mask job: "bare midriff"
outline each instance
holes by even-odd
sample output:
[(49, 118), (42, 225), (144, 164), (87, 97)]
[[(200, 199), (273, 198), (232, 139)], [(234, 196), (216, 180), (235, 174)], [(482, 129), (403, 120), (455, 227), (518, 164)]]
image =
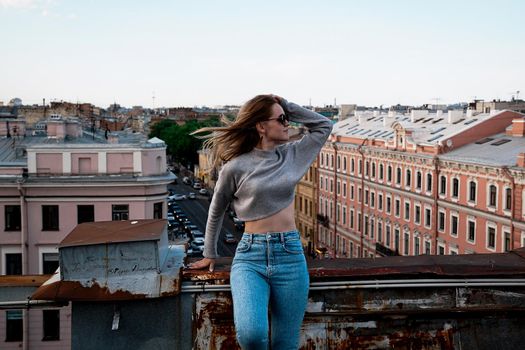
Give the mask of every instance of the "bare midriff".
[(249, 221), (245, 222), (245, 233), (256, 233), (265, 234), (269, 232), (286, 232), (296, 230), (294, 215), (294, 201), (289, 206), (285, 208), (273, 215), (259, 220)]

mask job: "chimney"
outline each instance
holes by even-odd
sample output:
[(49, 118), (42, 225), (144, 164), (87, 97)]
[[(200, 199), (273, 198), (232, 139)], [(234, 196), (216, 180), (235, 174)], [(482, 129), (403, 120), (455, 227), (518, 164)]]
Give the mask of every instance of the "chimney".
[(460, 119), (463, 115), (463, 111), (461, 110), (451, 110), (449, 111), (448, 112), (447, 124), (452, 124)]
[(474, 110), (473, 110), (470, 108), (468, 108), (466, 112), (466, 118), (472, 118), (474, 115)]
[(414, 123), (416, 119), (427, 116), (428, 114), (428, 110), (412, 110), (411, 112), (410, 119), (412, 123)]
[(443, 113), (443, 111), (441, 110), (437, 110), (436, 113), (436, 118), (438, 118), (438, 119), (442, 117)]
[(525, 153), (519, 153), (517, 157), (517, 166), (520, 167), (525, 168)]
[(521, 137), (525, 136), (525, 118), (516, 118), (518, 119), (513, 119), (510, 128), (508, 128), (506, 133), (508, 136)]

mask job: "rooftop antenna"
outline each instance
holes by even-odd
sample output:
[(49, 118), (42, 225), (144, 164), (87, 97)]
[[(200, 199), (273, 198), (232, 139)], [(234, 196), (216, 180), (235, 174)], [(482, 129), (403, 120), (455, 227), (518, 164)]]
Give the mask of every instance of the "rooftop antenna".
[(436, 110), (439, 103), (440, 100), (441, 102), (441, 98), (437, 97), (430, 99), (435, 101), (434, 105), (435, 103), (435, 108)]
[(519, 99), (519, 95), (520, 91), (519, 90), (517, 91), (508, 93), (511, 95), (511, 100), (517, 100)]
[(153, 94), (152, 99), (153, 109), (155, 109), (155, 91), (153, 91), (152, 96)]

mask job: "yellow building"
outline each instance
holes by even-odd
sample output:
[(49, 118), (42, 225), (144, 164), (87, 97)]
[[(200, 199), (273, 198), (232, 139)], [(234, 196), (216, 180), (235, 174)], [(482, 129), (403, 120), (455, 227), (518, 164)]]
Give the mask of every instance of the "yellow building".
[(296, 187), (295, 202), (295, 215), (296, 225), (301, 235), (303, 246), (307, 247), (307, 251), (310, 255), (314, 250), (314, 242), (316, 242), (317, 230), (317, 192), (317, 161), (315, 161), (303, 177)]

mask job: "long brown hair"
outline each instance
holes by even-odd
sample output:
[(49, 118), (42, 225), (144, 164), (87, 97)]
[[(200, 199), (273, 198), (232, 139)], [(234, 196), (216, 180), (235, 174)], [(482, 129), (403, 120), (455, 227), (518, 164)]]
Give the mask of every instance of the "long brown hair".
[(211, 169), (218, 169), (220, 165), (240, 155), (251, 151), (258, 144), (260, 137), (256, 128), (256, 124), (261, 121), (267, 120), (271, 115), (271, 107), (279, 101), (272, 95), (258, 95), (245, 103), (240, 109), (234, 121), (230, 120), (224, 116), (221, 117), (221, 122), (226, 126), (218, 127), (206, 127), (195, 131), (191, 135), (208, 132), (207, 135), (197, 137), (206, 139), (203, 145), (203, 150), (209, 150)]

